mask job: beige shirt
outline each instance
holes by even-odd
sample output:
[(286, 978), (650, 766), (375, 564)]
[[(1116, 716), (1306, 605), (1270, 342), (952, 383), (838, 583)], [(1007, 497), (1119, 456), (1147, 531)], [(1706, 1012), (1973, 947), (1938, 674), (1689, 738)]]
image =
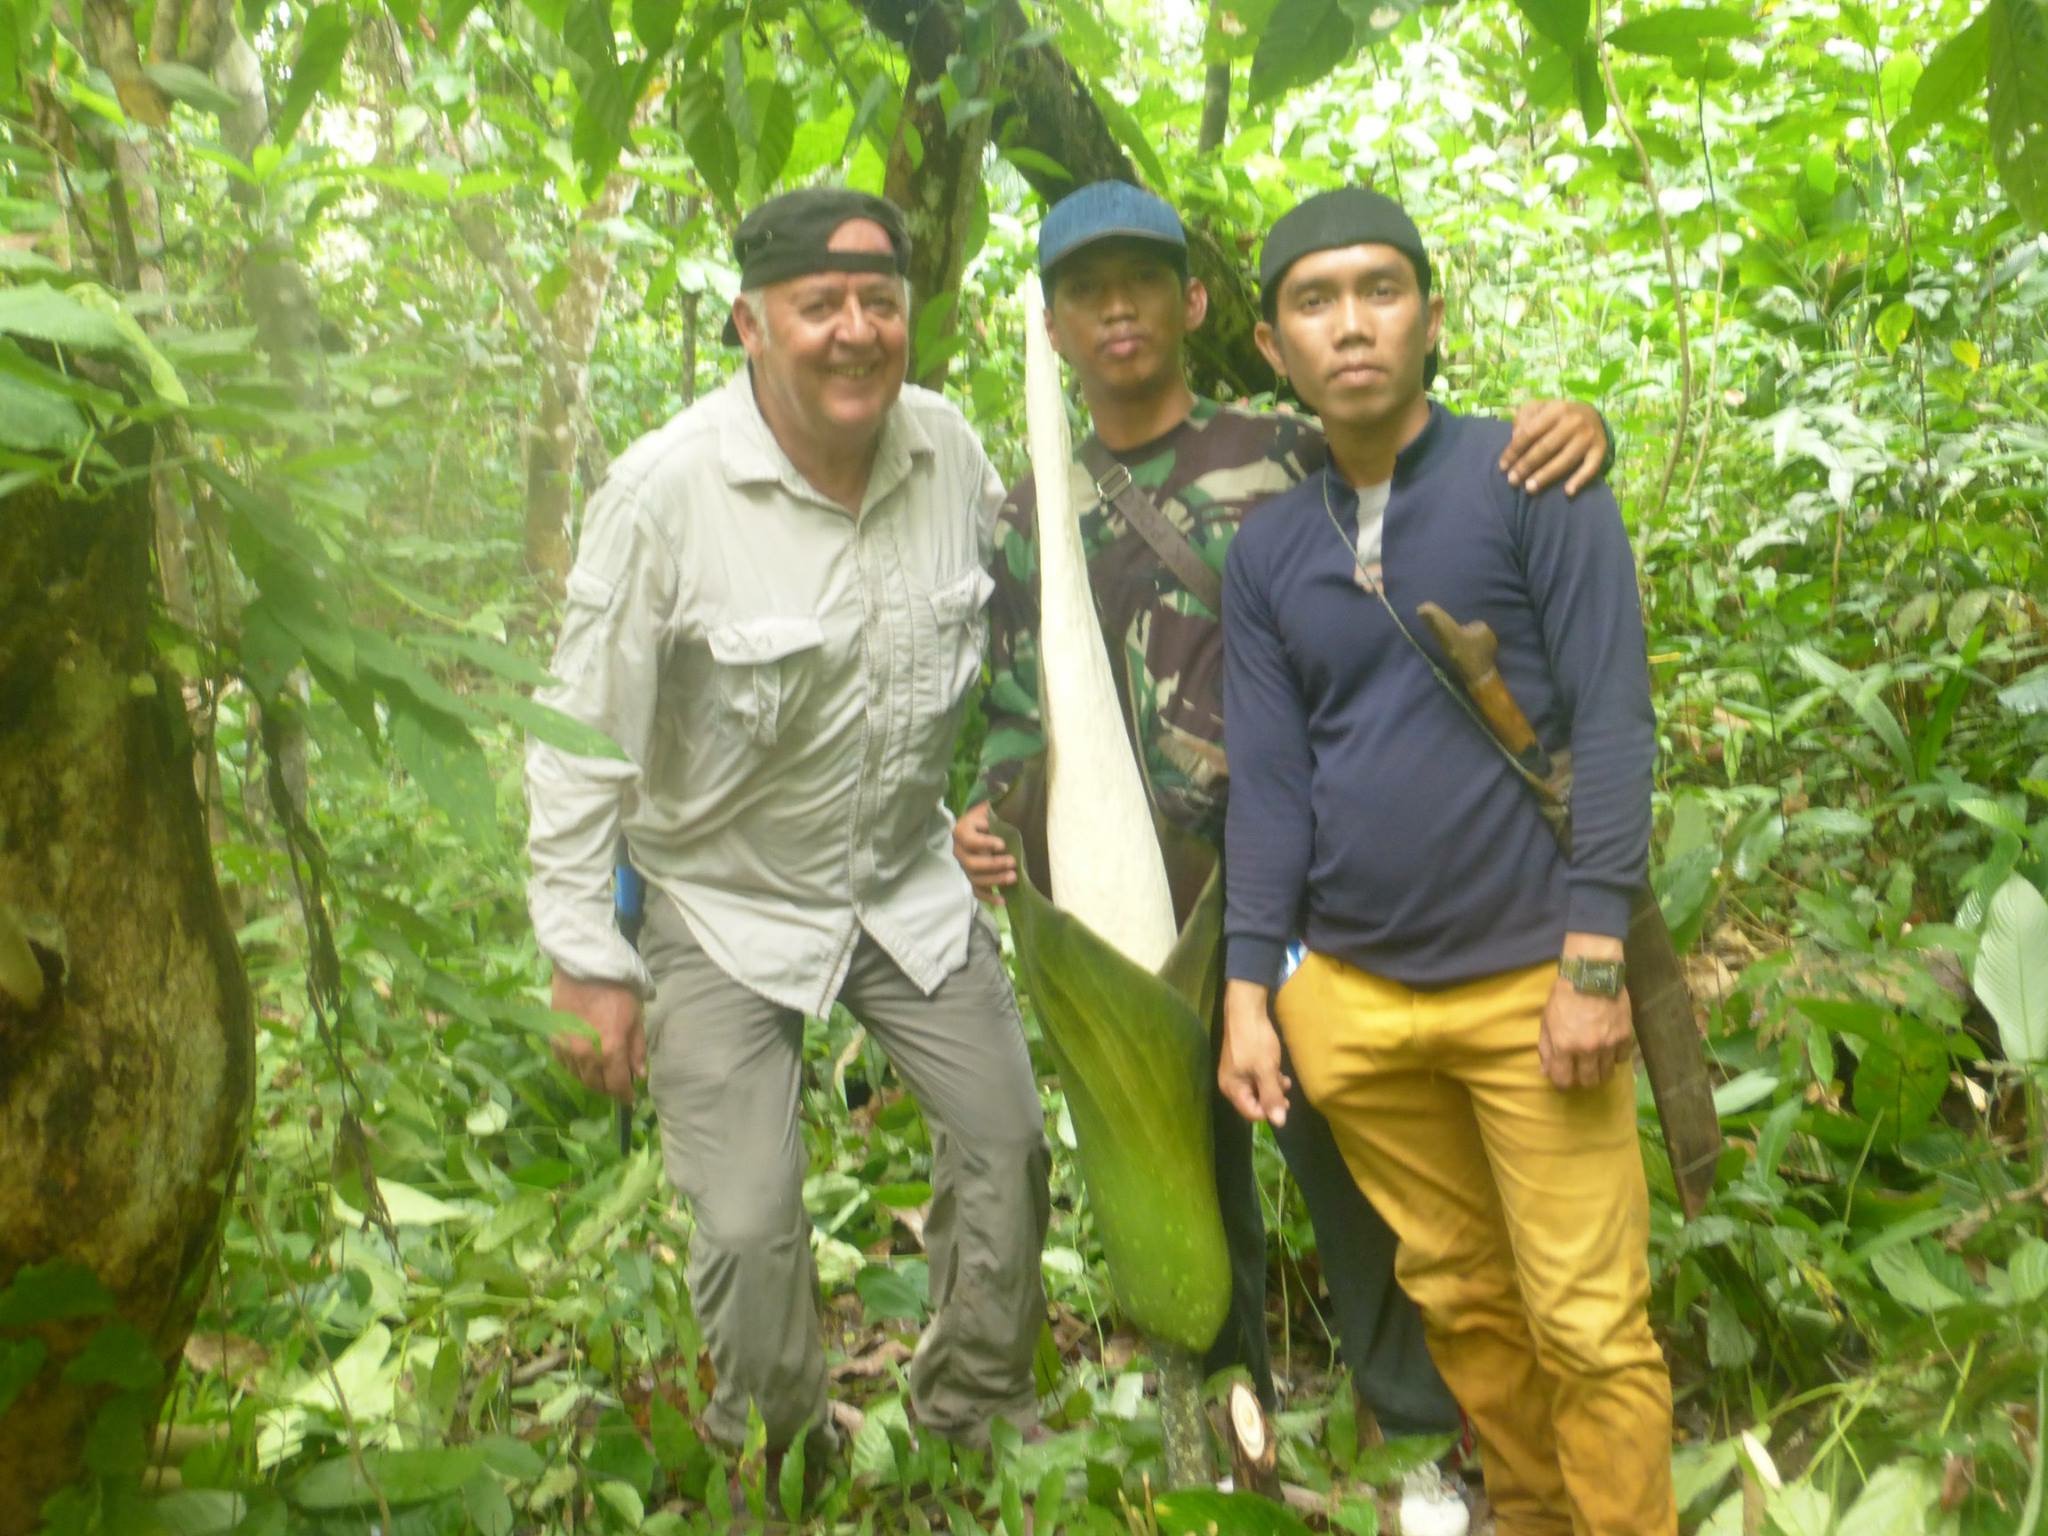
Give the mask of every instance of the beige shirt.
[(771, 435), (745, 372), (634, 444), (613, 466), (587, 516), (545, 703), (612, 736), (626, 761), (570, 754), (534, 739), (528, 747), (530, 909), (541, 949), (566, 973), (653, 989), (646, 968), (615, 927), (610, 884), (619, 832), (648, 883), (674, 900), (700, 945), (729, 976), (774, 1002), (822, 1015), (831, 1007), (862, 928), (928, 993), (964, 961), (975, 903), (950, 848), (951, 819), (942, 805), (961, 705), (981, 666), (992, 537), (1003, 488), (962, 414), (936, 394), (909, 386), (887, 416), (858, 518), (812, 489)]

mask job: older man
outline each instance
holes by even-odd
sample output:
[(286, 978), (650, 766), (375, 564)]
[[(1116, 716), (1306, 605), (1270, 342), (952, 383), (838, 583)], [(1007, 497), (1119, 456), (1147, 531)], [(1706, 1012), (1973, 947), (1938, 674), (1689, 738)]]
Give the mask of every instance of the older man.
[[(556, 1054), (590, 1086), (630, 1103), (637, 1075), (649, 1078), (670, 1174), (694, 1210), (687, 1279), (718, 1378), (706, 1419), (712, 1435), (737, 1444), (756, 1405), (774, 1447), (823, 1422), (827, 1402), (818, 1291), (801, 1191), (807, 1164), (798, 1125), (803, 1017), (844, 1002), (888, 1052), (933, 1125), (935, 1197), (926, 1233), (935, 1316), (909, 1368), (913, 1412), (933, 1431), (976, 1443), (994, 1417), (1033, 1414), (1031, 1355), (1045, 1313), (1037, 1263), (1048, 1217), (1046, 1149), (1031, 1067), (996, 942), (952, 856), (943, 794), (962, 698), (979, 673), (999, 481), (962, 416), (937, 395), (906, 385), (908, 234), (893, 204), (841, 189), (778, 196), (742, 221), (735, 244), (743, 284), (725, 335), (745, 348), (747, 368), (620, 456), (588, 516), (546, 701), (616, 740), (622, 760), (573, 756), (536, 741), (528, 754), (532, 920), (554, 968), (554, 1002), (596, 1033), (559, 1037)], [(609, 886), (620, 833), (651, 888), (639, 954), (615, 931)]]

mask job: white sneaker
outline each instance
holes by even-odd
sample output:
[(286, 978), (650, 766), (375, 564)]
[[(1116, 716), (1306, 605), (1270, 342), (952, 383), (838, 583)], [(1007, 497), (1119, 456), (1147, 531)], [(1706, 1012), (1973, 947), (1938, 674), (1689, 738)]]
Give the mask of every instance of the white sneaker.
[(1413, 1469), (1402, 1478), (1396, 1520), (1397, 1536), (1468, 1536), (1470, 1517), (1468, 1507), (1455, 1481), (1447, 1476), (1439, 1465), (1432, 1462)]

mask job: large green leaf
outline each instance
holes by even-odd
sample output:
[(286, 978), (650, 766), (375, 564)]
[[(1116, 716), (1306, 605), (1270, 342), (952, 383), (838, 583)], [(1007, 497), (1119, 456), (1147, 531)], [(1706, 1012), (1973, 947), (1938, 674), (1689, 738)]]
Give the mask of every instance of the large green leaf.
[(1990, 901), (1980, 941), (1973, 981), (1977, 994), (1997, 1023), (2006, 1058), (2019, 1063), (2048, 1062), (2048, 900), (2026, 879), (2016, 874), (2010, 877)]
[(1969, 24), (1938, 47), (1914, 87), (1909, 111), (1893, 125), (1890, 141), (1894, 154), (1900, 154), (1926, 137), (1931, 130), (1949, 120), (1963, 104), (1984, 92), (1989, 64), (1989, 35), (1988, 12), (1980, 12)]
[[(1177, 986), (1134, 965), (1078, 920), (1045, 900), (1025, 872), (1007, 895), (1019, 966), (1057, 1064), (1076, 1136), (1078, 1162), (1117, 1299), (1130, 1320), (1146, 1334), (1197, 1353), (1212, 1343), (1228, 1308), (1230, 1277), (1214, 1181), (1209, 1113), (1210, 1052), (1207, 1025)], [(1212, 950), (1220, 925), (1214, 881), (1166, 965), (1181, 986), (1196, 974), (1203, 931)], [(1023, 842), (1016, 829), (993, 822), (1024, 872)]]
[(1576, 51), (1585, 37), (1591, 14), (1590, 0), (1516, 0), (1516, 5), (1540, 35), (1568, 52)]
[(1138, 118), (1106, 89), (1096, 88), (1091, 94), (1116, 139), (1131, 155), (1153, 189), (1164, 189), (1171, 184)]
[(1942, 1473), (1925, 1461), (1906, 1460), (1879, 1467), (1835, 1525), (1834, 1536), (1923, 1536), (1946, 1523), (1941, 1519)]
[(0, 373), (0, 446), (27, 451), (55, 450), (64, 451), (73, 448), (86, 435), (87, 423), (78, 408), (70, 401), (21, 378)]
[(406, 770), (436, 807), (471, 839), (489, 840), (495, 825), (495, 790), (483, 752), (465, 726), (440, 711), (416, 705), (407, 694), (389, 695), (391, 710), (388, 727), (391, 746)]
[(111, 314), (80, 302), (74, 295), (41, 282), (0, 291), (0, 331), (59, 345), (111, 351), (127, 350), (129, 337)]
[(1249, 80), (1249, 104), (1256, 107), (1292, 89), (1320, 79), (1351, 55), (1356, 41), (1351, 21), (1339, 0), (1279, 0), (1254, 51)]
[(1627, 52), (1657, 56), (1673, 57), (1695, 53), (1703, 42), (1751, 36), (1757, 28), (1754, 19), (1739, 11), (1715, 7), (1675, 7), (1647, 14), (1618, 27), (1606, 35), (1607, 44)]
[(336, 2), (315, 7), (306, 17), (300, 44), (274, 126), (275, 142), (280, 145), (288, 144), (319, 93), (333, 84), (354, 32), (350, 6)]
[(2048, 230), (2048, 0), (1989, 0), (1988, 77), (1992, 150), (2004, 189), (2016, 210), (2037, 230)]
[(1210, 1533), (1230, 1532), (1235, 1536), (1308, 1536), (1309, 1527), (1285, 1505), (1249, 1491), (1225, 1493), (1210, 1489), (1186, 1489), (1163, 1494), (1154, 1501), (1153, 1510), (1161, 1536), (1206, 1536)]
[(343, 1456), (314, 1465), (298, 1476), (285, 1492), (294, 1505), (309, 1512), (375, 1508), (381, 1498), (392, 1505), (412, 1503), (456, 1493), (485, 1466), (481, 1454), (470, 1446), (413, 1450), (372, 1450), (362, 1453), (360, 1468), (353, 1456)]

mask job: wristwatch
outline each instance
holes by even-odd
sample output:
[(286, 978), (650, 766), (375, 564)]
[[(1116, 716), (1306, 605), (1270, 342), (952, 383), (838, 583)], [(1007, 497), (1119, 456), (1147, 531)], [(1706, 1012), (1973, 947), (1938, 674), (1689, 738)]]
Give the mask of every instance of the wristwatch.
[(1559, 965), (1559, 975), (1581, 993), (1611, 999), (1620, 997), (1625, 987), (1625, 963), (1619, 960), (1605, 961), (1576, 956), (1562, 958)]

